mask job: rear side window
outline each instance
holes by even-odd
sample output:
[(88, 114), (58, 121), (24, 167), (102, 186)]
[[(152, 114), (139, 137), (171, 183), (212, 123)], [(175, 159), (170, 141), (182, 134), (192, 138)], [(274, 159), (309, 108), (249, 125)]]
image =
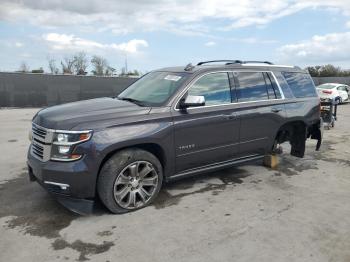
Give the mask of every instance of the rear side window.
[(234, 73), (235, 77), (236, 77), (237, 83), (237, 88), (236, 86), (238, 102), (254, 101), (265, 100), (269, 99), (268, 96), (267, 89), (263, 73), (259, 72), (238, 72)]
[(193, 85), (188, 92), (189, 95), (201, 96), (205, 96), (205, 105), (216, 105), (228, 103), (231, 103), (231, 94), (229, 80), (227, 73), (211, 73), (202, 77), (196, 82)]
[(347, 87), (345, 86), (341, 86), (337, 89), (339, 90), (348, 92), (347, 91)]
[(274, 75), (276, 78), (278, 82), (280, 87), (281, 87), (283, 94), (285, 98), (294, 98), (294, 96), (285, 79), (281, 72), (277, 71), (273, 71)]
[(280, 90), (275, 80), (275, 79), (271, 73), (266, 73), (267, 76), (266, 81), (267, 85), (271, 84), (276, 98), (279, 99), (282, 97), (280, 91)]
[(316, 97), (317, 95), (313, 81), (309, 75), (304, 73), (288, 72), (282, 72), (283, 75), (287, 82), (295, 97), (299, 98), (308, 97)]

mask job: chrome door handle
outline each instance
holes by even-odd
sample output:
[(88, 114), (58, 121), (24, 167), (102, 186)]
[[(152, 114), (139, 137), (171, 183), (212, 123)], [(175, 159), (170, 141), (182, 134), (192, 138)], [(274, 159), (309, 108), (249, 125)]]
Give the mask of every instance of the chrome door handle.
[(271, 111), (275, 113), (277, 113), (283, 110), (280, 108), (272, 108)]
[(230, 120), (234, 119), (238, 116), (234, 113), (233, 114), (225, 115), (223, 115), (224, 118)]

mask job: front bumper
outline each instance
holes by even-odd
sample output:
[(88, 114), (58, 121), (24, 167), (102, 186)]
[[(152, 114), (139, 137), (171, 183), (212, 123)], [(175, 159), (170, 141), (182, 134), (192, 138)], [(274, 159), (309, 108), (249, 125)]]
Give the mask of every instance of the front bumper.
[(27, 165), (28, 163), (28, 173), (31, 181), (37, 181), (40, 185), (57, 199), (64, 206), (74, 212), (81, 214), (88, 214), (92, 212), (94, 208), (94, 204), (96, 180), (95, 176), (90, 172), (85, 158), (72, 162), (58, 162), (52, 161), (42, 162), (32, 156), (29, 149)]

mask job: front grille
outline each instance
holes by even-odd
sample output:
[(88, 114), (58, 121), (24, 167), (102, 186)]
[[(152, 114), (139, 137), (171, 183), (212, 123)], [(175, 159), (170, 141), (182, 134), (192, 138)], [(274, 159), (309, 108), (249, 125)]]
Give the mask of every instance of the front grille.
[(51, 146), (53, 134), (53, 131), (37, 125), (37, 124), (32, 123), (32, 137), (31, 152), (32, 156), (33, 156), (41, 161), (45, 162), (49, 160), (50, 158), (51, 150)]
[(32, 130), (33, 134), (42, 138), (45, 139), (46, 135), (47, 135), (47, 131), (41, 127), (38, 126), (33, 124), (32, 126)]
[(44, 151), (44, 147), (34, 142), (32, 144), (32, 148), (33, 154), (34, 154), (42, 159), (43, 159)]

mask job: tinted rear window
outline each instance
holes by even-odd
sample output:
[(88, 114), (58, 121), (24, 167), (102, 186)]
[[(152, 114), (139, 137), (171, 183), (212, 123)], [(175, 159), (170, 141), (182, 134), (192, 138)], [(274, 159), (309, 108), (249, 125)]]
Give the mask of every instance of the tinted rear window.
[(304, 73), (286, 72), (282, 72), (283, 75), (287, 82), (295, 97), (299, 98), (308, 97), (316, 97), (317, 95), (313, 81), (309, 75)]

